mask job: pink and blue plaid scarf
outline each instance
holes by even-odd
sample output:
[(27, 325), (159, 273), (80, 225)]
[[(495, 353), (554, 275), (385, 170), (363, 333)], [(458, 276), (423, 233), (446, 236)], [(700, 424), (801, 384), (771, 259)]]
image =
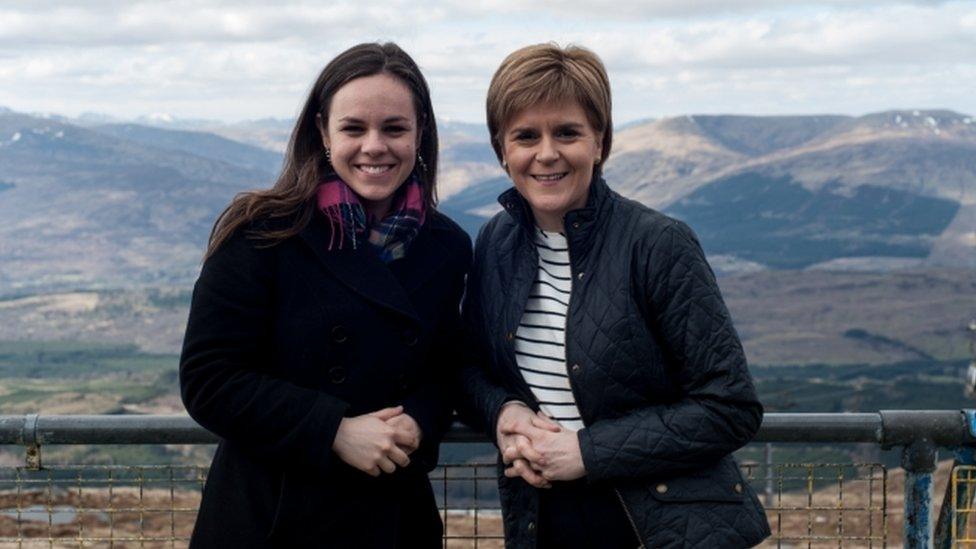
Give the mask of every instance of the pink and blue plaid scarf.
[(373, 248), (384, 263), (389, 263), (404, 256), (413, 238), (417, 235), (425, 220), (426, 211), (422, 186), (415, 176), (411, 175), (396, 192), (391, 209), (382, 220), (369, 219), (358, 197), (345, 182), (337, 178), (326, 180), (319, 184), (317, 192), (317, 205), (330, 222), (332, 232), (328, 249), (356, 249), (365, 244)]

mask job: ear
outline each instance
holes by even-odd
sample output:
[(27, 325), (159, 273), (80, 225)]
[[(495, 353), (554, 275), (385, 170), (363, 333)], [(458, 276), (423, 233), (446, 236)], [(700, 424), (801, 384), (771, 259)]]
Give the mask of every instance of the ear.
[(321, 113), (316, 113), (316, 126), (318, 130), (324, 147), (330, 148), (330, 145), (327, 128), (327, 124), (323, 117)]
[(601, 133), (595, 137), (596, 157), (595, 155), (594, 164), (598, 164), (602, 162), (603, 146), (604, 133)]

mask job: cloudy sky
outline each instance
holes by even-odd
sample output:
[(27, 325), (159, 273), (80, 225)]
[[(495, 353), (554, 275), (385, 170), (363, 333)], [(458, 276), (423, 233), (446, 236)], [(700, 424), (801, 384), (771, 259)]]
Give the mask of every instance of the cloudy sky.
[(945, 108), (976, 115), (976, 1), (786, 0), (579, 0), (399, 1), (261, 2), (246, 0), (141, 1), (137, 0), (0, 2), (0, 105), (20, 111), (77, 114), (97, 111), (125, 118), (160, 113), (186, 118), (217, 118), (229, 121), (267, 117), (293, 117), (318, 70), (336, 53), (361, 41), (395, 40), (415, 57), (429, 79), (439, 117), (482, 122), (484, 94), (492, 72), (508, 52), (527, 44), (547, 41), (582, 44), (596, 51), (607, 64), (613, 86), (616, 121), (692, 113), (736, 113), (751, 114), (830, 113), (859, 114), (895, 108)]

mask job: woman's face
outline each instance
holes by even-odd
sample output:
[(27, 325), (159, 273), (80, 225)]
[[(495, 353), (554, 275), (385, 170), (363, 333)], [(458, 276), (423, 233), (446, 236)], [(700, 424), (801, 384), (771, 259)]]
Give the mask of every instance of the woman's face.
[(383, 73), (352, 80), (339, 88), (333, 96), (326, 121), (320, 122), (319, 127), (324, 146), (330, 150), (332, 165), (336, 173), (360, 198), (367, 212), (381, 218), (389, 211), (394, 193), (407, 178), (414, 168), (419, 140), (416, 114), (411, 91), (403, 82), (388, 74)]
[(590, 124), (582, 107), (574, 101), (562, 103), (532, 106), (519, 113), (506, 125), (502, 138), (503, 158), (516, 189), (527, 201), (532, 209), (537, 224), (544, 230), (562, 231), (565, 213), (585, 206), (594, 167), (601, 155), (602, 137)]

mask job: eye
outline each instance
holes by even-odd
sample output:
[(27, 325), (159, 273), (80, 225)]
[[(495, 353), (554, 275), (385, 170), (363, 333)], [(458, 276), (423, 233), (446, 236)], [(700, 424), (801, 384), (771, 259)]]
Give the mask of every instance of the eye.
[(537, 132), (530, 130), (520, 130), (513, 135), (513, 140), (517, 142), (526, 142), (534, 140), (538, 138)]
[(573, 128), (564, 128), (556, 130), (556, 137), (560, 139), (573, 139), (579, 137), (580, 133), (577, 129)]
[(409, 131), (408, 126), (395, 124), (384, 127), (384, 132), (395, 135), (401, 135)]
[(348, 124), (340, 127), (339, 130), (344, 133), (349, 134), (360, 134), (364, 131), (364, 127), (360, 125), (354, 124)]

